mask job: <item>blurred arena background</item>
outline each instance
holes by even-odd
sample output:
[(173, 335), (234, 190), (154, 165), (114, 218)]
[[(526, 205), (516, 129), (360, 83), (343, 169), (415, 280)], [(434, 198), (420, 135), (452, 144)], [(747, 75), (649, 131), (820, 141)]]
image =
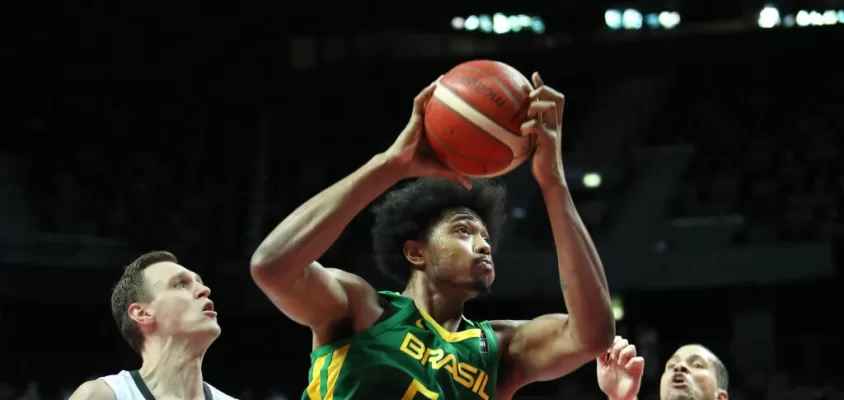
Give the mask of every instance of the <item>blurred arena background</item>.
[[(842, 399), (844, 388), (841, 311), (844, 181), (844, 78), (842, 65), (844, 1), (683, 0), (512, 2), (501, 1), (353, 2), (186, 2), (152, 3), (67, 0), (53, 3), (25, 2), (4, 5), (3, 96), (0, 123), (0, 399), (64, 399), (82, 380), (137, 367), (140, 362), (121, 338), (109, 314), (110, 289), (127, 263), (146, 250), (169, 249), (211, 286), (223, 332), (205, 359), (205, 379), (240, 399), (297, 399), (307, 382), (310, 331), (285, 320), (253, 285), (248, 272), (248, 259), (262, 237), (297, 205), (387, 147), (406, 122), (413, 94), (460, 61), (485, 57), (505, 61), (527, 74), (535, 70), (567, 96), (564, 148), (566, 168), (580, 212), (596, 239), (614, 295), (619, 332), (633, 341), (648, 361), (642, 399), (656, 399), (658, 377), (668, 356), (681, 344), (700, 341), (725, 360), (732, 376), (731, 399)], [(471, 304), (466, 314), (474, 318), (525, 318), (562, 309), (547, 215), (527, 167), (504, 177), (511, 194), (507, 236), (497, 254), (499, 276), (491, 296)], [(360, 215), (325, 258), (327, 265), (341, 264), (385, 288), (394, 287), (372, 268), (369, 214)], [(533, 385), (519, 393), (522, 399), (600, 399), (593, 363), (558, 381)]]

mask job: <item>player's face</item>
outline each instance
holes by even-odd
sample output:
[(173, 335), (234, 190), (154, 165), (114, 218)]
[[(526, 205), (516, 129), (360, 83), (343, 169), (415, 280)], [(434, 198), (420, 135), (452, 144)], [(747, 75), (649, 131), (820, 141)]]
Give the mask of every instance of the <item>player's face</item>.
[(714, 362), (715, 356), (705, 348), (695, 345), (687, 345), (678, 349), (665, 365), (665, 370), (661, 378), (660, 393), (661, 400), (707, 400), (726, 399), (726, 392), (717, 388), (716, 370)]
[(213, 303), (209, 299), (210, 289), (203, 284), (200, 276), (178, 264), (170, 262), (162, 262), (150, 266), (144, 270), (145, 281), (152, 300), (146, 305), (146, 312), (154, 323), (154, 329), (157, 334), (168, 336), (187, 336), (199, 334), (210, 334), (215, 338), (219, 335), (220, 330), (213, 307)]
[(427, 272), (435, 282), (466, 290), (470, 296), (476, 296), (488, 293), (495, 276), (488, 233), (485, 225), (478, 215), (467, 209), (457, 209), (446, 212), (443, 217), (433, 228), (429, 236), (426, 255), (426, 264)]

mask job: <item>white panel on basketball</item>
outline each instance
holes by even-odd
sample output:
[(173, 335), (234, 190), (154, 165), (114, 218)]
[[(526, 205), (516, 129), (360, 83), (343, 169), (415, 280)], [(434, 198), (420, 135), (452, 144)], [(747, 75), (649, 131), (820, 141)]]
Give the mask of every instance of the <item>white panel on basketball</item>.
[(477, 110), (471, 105), (458, 96), (452, 91), (443, 85), (437, 84), (433, 96), (437, 98), (444, 104), (493, 137), (510, 148), (515, 158), (524, 155), (527, 146), (524, 139), (511, 132)]

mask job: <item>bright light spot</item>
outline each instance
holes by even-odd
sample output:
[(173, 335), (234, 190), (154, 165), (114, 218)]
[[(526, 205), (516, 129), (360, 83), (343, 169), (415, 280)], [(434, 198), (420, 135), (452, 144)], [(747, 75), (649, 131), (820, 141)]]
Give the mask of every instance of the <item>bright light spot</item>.
[(465, 19), (461, 17), (454, 17), (451, 22), (452, 27), (455, 29), (459, 30), (463, 28), (465, 23)]
[(810, 17), (809, 13), (804, 10), (802, 10), (797, 13), (796, 18), (796, 22), (798, 26), (804, 27), (809, 25), (810, 23)]
[(583, 177), (583, 183), (585, 187), (590, 188), (596, 188), (600, 186), (602, 179), (599, 173), (586, 173)]
[(622, 25), (627, 29), (641, 29), (643, 20), (642, 14), (634, 9), (626, 9), (622, 15)]
[(835, 11), (833, 10), (828, 10), (824, 12), (823, 17), (823, 23), (826, 25), (834, 25), (838, 22), (837, 19), (837, 15)]
[(493, 31), (498, 34), (502, 34), (506, 33), (510, 30), (510, 26), (508, 18), (504, 14), (496, 13), (493, 17)]
[(659, 21), (662, 26), (666, 29), (671, 29), (677, 26), (681, 22), (681, 18), (679, 12), (674, 12), (664, 11), (659, 14)]
[(758, 25), (762, 28), (772, 28), (780, 23), (780, 15), (778, 10), (774, 7), (769, 6), (764, 8), (759, 12)]
[(623, 319), (625, 314), (624, 309), (623, 303), (621, 298), (617, 296), (612, 296), (611, 301), (614, 317), (617, 322)]
[(621, 21), (622, 17), (621, 13), (617, 10), (611, 10), (613, 9), (605, 11), (605, 22), (608, 27), (612, 29), (619, 29), (621, 26)]
[(477, 16), (473, 15), (467, 18), (464, 24), (464, 28), (467, 30), (473, 30), (478, 29), (479, 25), (479, 19)]

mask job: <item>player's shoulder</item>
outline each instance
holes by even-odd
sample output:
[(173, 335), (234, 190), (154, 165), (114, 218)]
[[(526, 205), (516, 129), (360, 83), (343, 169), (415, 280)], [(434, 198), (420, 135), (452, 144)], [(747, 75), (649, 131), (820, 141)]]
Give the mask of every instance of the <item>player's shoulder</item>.
[(524, 320), (490, 320), (487, 321), (489, 325), (495, 332), (499, 332), (510, 331), (519, 327), (523, 325), (528, 321)]
[(363, 278), (356, 274), (339, 269), (333, 268), (325, 268), (326, 272), (330, 275), (344, 288), (347, 293), (371, 295), (377, 290), (367, 281)]
[(85, 382), (78, 387), (69, 398), (69, 400), (115, 400), (116, 397), (113, 391), (103, 379), (93, 379)]
[(229, 395), (221, 391), (212, 385), (207, 383), (205, 383), (209, 388), (210, 390), (214, 400), (237, 400), (236, 398)]

